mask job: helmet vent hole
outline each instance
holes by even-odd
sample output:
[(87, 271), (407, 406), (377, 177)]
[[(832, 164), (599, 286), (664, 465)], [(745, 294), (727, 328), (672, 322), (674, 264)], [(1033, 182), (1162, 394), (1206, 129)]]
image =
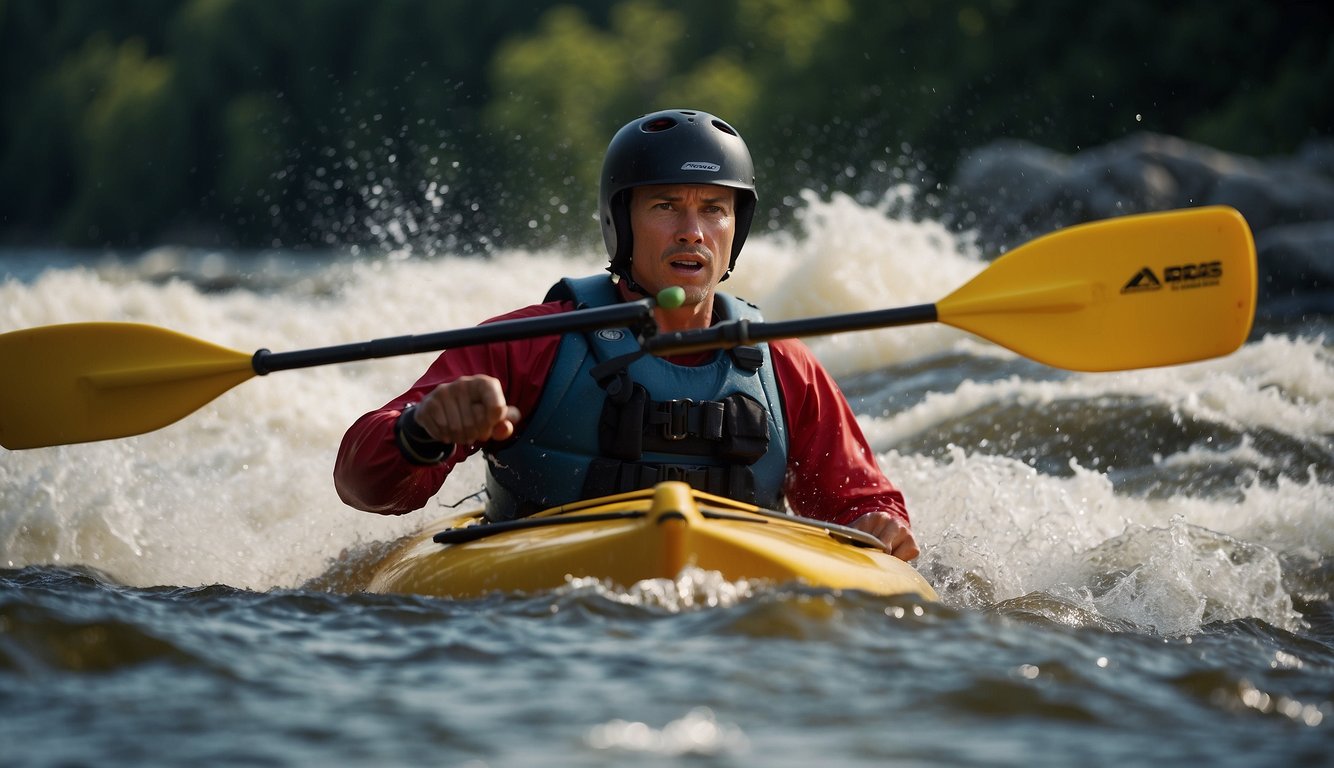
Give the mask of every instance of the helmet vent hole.
[(669, 117), (659, 117), (641, 125), (641, 130), (647, 133), (656, 133), (668, 130), (676, 126), (678, 122), (674, 119)]
[(723, 121), (716, 119), (712, 121), (713, 126), (719, 130), (734, 136), (739, 136), (735, 129)]

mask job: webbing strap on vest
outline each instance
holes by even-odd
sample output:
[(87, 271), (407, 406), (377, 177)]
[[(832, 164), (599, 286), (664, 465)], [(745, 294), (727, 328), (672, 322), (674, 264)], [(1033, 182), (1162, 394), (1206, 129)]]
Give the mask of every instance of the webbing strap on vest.
[(585, 498), (590, 498), (650, 488), (660, 482), (673, 481), (684, 481), (698, 490), (748, 503), (755, 503), (755, 482), (753, 472), (747, 466), (697, 466), (673, 464), (634, 463), (598, 458), (591, 462), (590, 471), (583, 489)]
[(690, 399), (651, 401), (644, 386), (634, 383), (631, 396), (622, 403), (610, 396), (605, 400), (599, 422), (599, 445), (602, 455), (626, 461), (639, 461), (645, 452), (690, 456), (709, 456), (725, 463), (748, 465), (754, 463), (768, 450), (770, 431), (764, 406), (746, 393), (735, 393), (723, 399), (698, 402)]

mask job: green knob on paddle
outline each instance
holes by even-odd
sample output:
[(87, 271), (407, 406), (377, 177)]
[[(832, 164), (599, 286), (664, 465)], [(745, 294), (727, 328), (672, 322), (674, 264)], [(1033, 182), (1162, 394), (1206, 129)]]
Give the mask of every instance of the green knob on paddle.
[(660, 291), (656, 297), (656, 303), (661, 308), (669, 310), (679, 308), (684, 304), (685, 296), (684, 289), (678, 286), (670, 286)]

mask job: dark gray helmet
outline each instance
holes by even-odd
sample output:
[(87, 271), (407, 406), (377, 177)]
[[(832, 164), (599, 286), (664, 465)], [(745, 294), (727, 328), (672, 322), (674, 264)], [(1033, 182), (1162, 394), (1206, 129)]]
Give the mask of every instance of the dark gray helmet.
[(735, 230), (728, 272), (733, 268), (750, 229), (757, 201), (753, 163), (746, 145), (736, 130), (723, 120), (705, 112), (690, 110), (665, 110), (642, 116), (625, 125), (613, 137), (605, 154), (600, 187), (600, 221), (610, 261), (609, 271), (629, 280), (632, 248), (629, 209), (629, 190), (633, 187), (656, 184), (701, 183), (736, 188)]

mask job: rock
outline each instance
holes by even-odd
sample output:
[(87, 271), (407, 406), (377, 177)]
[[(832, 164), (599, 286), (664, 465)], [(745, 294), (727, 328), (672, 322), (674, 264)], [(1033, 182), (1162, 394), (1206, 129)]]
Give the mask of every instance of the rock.
[(1229, 205), (1238, 209), (1257, 232), (1276, 226), (1334, 219), (1334, 179), (1291, 166), (1264, 167), (1260, 172), (1242, 172), (1221, 177), (1210, 195), (1205, 199), (1206, 203)]
[(1299, 150), (1294, 161), (1312, 171), (1334, 180), (1334, 138), (1320, 138), (1307, 141)]
[(1334, 314), (1334, 220), (1313, 223), (1278, 226), (1260, 232), (1256, 237), (1258, 269), (1258, 295), (1259, 313), (1266, 318), (1295, 320), (1311, 314)]
[(1233, 206), (1244, 215), (1256, 236), (1260, 266), (1262, 311), (1281, 314), (1334, 313), (1334, 139), (1309, 140), (1293, 157), (1259, 159), (1232, 154), (1174, 137), (1144, 133), (1068, 156), (1018, 139), (998, 141), (965, 154), (948, 189), (942, 219), (957, 230), (971, 232), (984, 253), (997, 254), (1033, 238), (1062, 227), (1120, 215), (1217, 204)]
[(1079, 211), (1060, 211), (1062, 190), (1071, 162), (1067, 156), (1021, 140), (1001, 140), (968, 153), (959, 164), (950, 187), (949, 204), (945, 214), (946, 222), (959, 229), (973, 232), (984, 251), (1002, 250), (1048, 231), (1081, 220)]

